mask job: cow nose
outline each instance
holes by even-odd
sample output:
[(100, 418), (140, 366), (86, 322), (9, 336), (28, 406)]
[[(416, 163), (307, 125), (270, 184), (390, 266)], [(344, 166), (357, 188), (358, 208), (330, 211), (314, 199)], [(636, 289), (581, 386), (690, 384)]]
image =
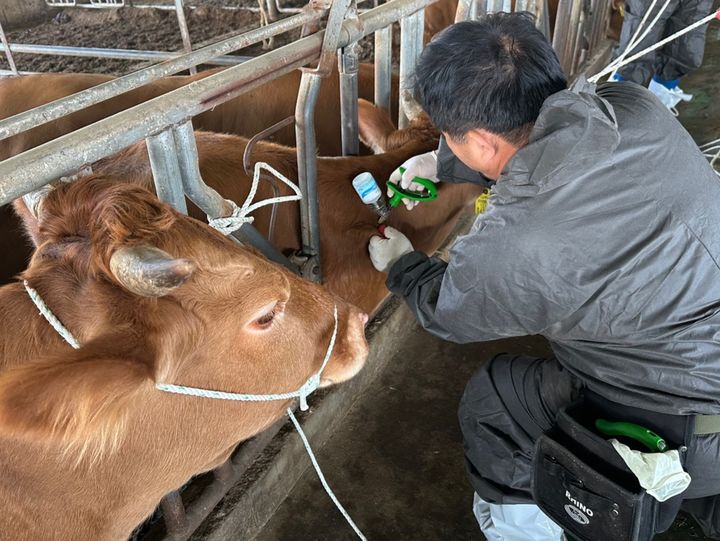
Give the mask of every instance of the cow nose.
[(366, 326), (367, 323), (369, 318), (368, 314), (364, 313), (360, 313), (359, 316), (363, 326)]

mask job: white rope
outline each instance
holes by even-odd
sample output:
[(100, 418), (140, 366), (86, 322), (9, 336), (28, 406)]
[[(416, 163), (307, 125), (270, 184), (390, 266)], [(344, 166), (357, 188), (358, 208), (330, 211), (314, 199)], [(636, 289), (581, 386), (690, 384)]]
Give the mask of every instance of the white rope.
[(671, 0), (666, 0), (665, 4), (660, 9), (652, 21), (645, 30), (640, 37), (638, 37), (641, 32), (646, 21), (658, 1), (654, 0), (649, 7), (625, 50), (621, 55), (612, 62), (608, 67), (614, 65), (615, 67), (610, 77), (612, 79), (616, 74), (619, 68), (619, 65), (634, 48), (642, 42), (659, 19), (669, 4)]
[(25, 280), (23, 283), (26, 290), (30, 298), (38, 309), (40, 313), (60, 336), (70, 345), (76, 349), (80, 349), (80, 344), (72, 334), (52, 312), (44, 302), (36, 290), (29, 286), (28, 282)]
[[(281, 173), (265, 162), (256, 162), (254, 170), (253, 178), (250, 191), (241, 207), (238, 207), (232, 200), (225, 200), (230, 204), (233, 209), (232, 214), (226, 217), (212, 218), (208, 216), (208, 224), (225, 235), (229, 235), (240, 228), (244, 223), (252, 223), (254, 219), (250, 214), (261, 207), (277, 203), (297, 201), (302, 199), (302, 194), (298, 186)], [(257, 191), (260, 180), (260, 176), (262, 169), (269, 172), (289, 187), (295, 194), (269, 198), (256, 203), (252, 203)]]
[(324, 489), (343, 516), (361, 540), (366, 541), (367, 539), (356, 525), (352, 519), (336, 497), (334, 493), (328, 484), (322, 472), (305, 434), (291, 409), (288, 409), (287, 412), (301, 439), (310, 458), (312, 464)]
[(157, 389), (165, 392), (225, 400), (260, 402), (264, 401), (285, 400), (295, 398), (300, 398), (300, 409), (304, 411), (308, 410), (307, 397), (319, 387), (321, 376), (333, 352), (337, 336), (338, 322), (337, 305), (334, 309), (334, 328), (326, 354), (319, 371), (310, 377), (298, 390), (286, 393), (264, 394), (254, 394), (232, 393), (185, 386), (160, 383), (155, 384)]
[(622, 67), (634, 61), (648, 53), (653, 51), (663, 46), (667, 43), (711, 21), (716, 18), (720, 20), (720, 9), (698, 21), (643, 50), (624, 60), (616, 66), (610, 65), (589, 79), (589, 82), (596, 83), (599, 79), (612, 72), (614, 69)]

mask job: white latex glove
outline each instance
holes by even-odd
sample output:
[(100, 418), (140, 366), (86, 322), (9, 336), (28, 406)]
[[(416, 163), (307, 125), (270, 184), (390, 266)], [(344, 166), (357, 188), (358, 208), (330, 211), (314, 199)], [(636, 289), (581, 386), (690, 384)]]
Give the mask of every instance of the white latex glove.
[(637, 477), (640, 485), (652, 496), (661, 502), (683, 492), (689, 485), (691, 481), (690, 475), (683, 470), (678, 451), (672, 450), (664, 452), (646, 453), (634, 450), (612, 438), (610, 442), (629, 468)]
[[(392, 173), (389, 180), (397, 184), (404, 189), (419, 192), (425, 190), (422, 186), (412, 181), (414, 177), (426, 178), (435, 183), (439, 182), (437, 175), (437, 151), (432, 151), (427, 153), (415, 156), (404, 162), (402, 166), (405, 170), (402, 175), (399, 168)], [(408, 210), (414, 208), (420, 201), (413, 201), (403, 198), (402, 201)], [(389, 188), (387, 194), (390, 198), (395, 194)]]
[(374, 267), (379, 271), (386, 273), (399, 258), (415, 250), (407, 237), (399, 231), (389, 226), (384, 229), (385, 238), (378, 236), (374, 236), (370, 239), (369, 246), (369, 255)]

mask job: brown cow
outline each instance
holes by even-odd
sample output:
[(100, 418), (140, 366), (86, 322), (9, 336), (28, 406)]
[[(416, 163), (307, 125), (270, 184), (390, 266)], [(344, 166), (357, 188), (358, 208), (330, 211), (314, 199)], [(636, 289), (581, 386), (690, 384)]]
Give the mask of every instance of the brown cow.
[[(195, 117), (193, 123), (196, 129), (235, 134), (250, 137), (277, 122), (294, 114), (301, 73), (296, 70)], [(0, 142), (0, 161), (133, 106), (218, 72), (224, 68), (200, 72), (195, 76), (174, 76), (164, 78), (51, 123), (46, 124)], [(114, 79), (112, 76), (96, 74), (52, 74), (51, 73), (0, 79), (0, 120), (19, 113)], [(339, 84), (337, 73), (333, 72), (322, 84), (318, 99), (319, 106), (316, 115), (316, 136), (320, 155), (334, 156), (341, 154)], [(359, 97), (372, 100), (374, 91), (374, 74), (372, 65), (360, 64), (358, 81)], [(282, 144), (295, 145), (294, 127), (282, 129), (272, 139)], [(393, 88), (397, 89), (397, 78), (393, 79)]]
[[(367, 312), (373, 312), (388, 294), (384, 284), (385, 276), (373, 268), (367, 254), (368, 239), (376, 233), (377, 216), (361, 202), (351, 186), (352, 179), (361, 172), (369, 170), (380, 183), (387, 180), (394, 169), (411, 156), (433, 149), (437, 144), (437, 133), (421, 119), (406, 130), (394, 131), (383, 138), (389, 152), (371, 156), (335, 158), (320, 158), (317, 164), (322, 260), (324, 283), (330, 290)], [(447, 184), (440, 187), (438, 201), (422, 204), (411, 212), (401, 206), (393, 210), (388, 223), (404, 232), (419, 250), (432, 254), (450, 233), (462, 212), (468, 209), (481, 190), (477, 186)], [(241, 203), (247, 195), (251, 180), (242, 173), (242, 157), (247, 141), (237, 136), (197, 132), (201, 173), (206, 183), (228, 198)], [(126, 177), (147, 186), (151, 185), (152, 179), (144, 145), (140, 144), (96, 166), (97, 170), (116, 176)], [(285, 203), (278, 206), (278, 221), (272, 241), (281, 251), (290, 252), (300, 248), (299, 208), (296, 203)], [(297, 179), (295, 149), (267, 143), (255, 146), (252, 160), (267, 162), (289, 178)], [(270, 216), (269, 207), (254, 213), (256, 228), (267, 235)], [(255, 201), (270, 197), (273, 191), (262, 181)], [(369, 140), (380, 135), (368, 128), (369, 122), (363, 124), (364, 137)], [(371, 106), (378, 117), (387, 115)], [(199, 219), (205, 216), (191, 210)]]
[(290, 401), (248, 403), (175, 395), (155, 389), (156, 381), (230, 392), (262, 394), (295, 391), (320, 369), (334, 329), (333, 306), (339, 313), (338, 339), (322, 378), (322, 387), (347, 380), (360, 371), (368, 352), (363, 326), (368, 317), (319, 286), (308, 283), (212, 230), (209, 226), (175, 212), (146, 189), (96, 175), (54, 189), (40, 207), (39, 245), (24, 277), (83, 346), (75, 351), (45, 322), (20, 283), (0, 287), (0, 464), (1, 538), (15, 540), (126, 540), (135, 526), (152, 513), (163, 495), (224, 461), (237, 443), (263, 430), (283, 414)]
[[(321, 242), (324, 283), (330, 290), (367, 312), (373, 312), (387, 295), (383, 274), (373, 269), (367, 254), (367, 241), (376, 231), (378, 217), (362, 203), (352, 188), (351, 181), (359, 172), (370, 171), (380, 183), (387, 179), (395, 168), (409, 157), (436, 148), (437, 134), (425, 116), (415, 119), (408, 129), (397, 131), (384, 112), (367, 103), (361, 102), (364, 120), (361, 126), (363, 138), (378, 147), (385, 144), (388, 152), (372, 156), (320, 158), (317, 163)], [(441, 185), (438, 201), (422, 204), (410, 213), (402, 205), (392, 212), (389, 223), (407, 234), (418, 250), (433, 252), (448, 235), (463, 212), (481, 192), (475, 185)], [(238, 136), (196, 132), (201, 172), (206, 183), (228, 198), (241, 203), (249, 192), (250, 179), (243, 173), (242, 158), (247, 140)], [(93, 165), (96, 172), (148, 186), (153, 184), (144, 144), (139, 144)], [(294, 202), (278, 206), (278, 221), (272, 242), (281, 250), (287, 252), (300, 248), (299, 208)], [(252, 160), (267, 162), (289, 178), (297, 179), (295, 149), (269, 143), (259, 143), (253, 151)], [(268, 232), (270, 212), (268, 207), (254, 213), (256, 227), (264, 234)], [(273, 194), (267, 183), (261, 181), (256, 201), (269, 197)], [(191, 214), (199, 218), (205, 218), (197, 209), (190, 208)], [(24, 204), (18, 200), (17, 209), (24, 213)]]

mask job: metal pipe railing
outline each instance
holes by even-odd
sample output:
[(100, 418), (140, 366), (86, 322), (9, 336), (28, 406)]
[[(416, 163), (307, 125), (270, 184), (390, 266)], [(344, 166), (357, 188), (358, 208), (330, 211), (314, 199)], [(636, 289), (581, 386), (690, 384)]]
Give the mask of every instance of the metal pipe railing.
[(358, 73), (359, 67), (358, 44), (354, 42), (341, 50), (339, 57), (340, 96), (341, 104), (341, 122), (342, 156), (359, 155), (358, 104)]
[[(412, 91), (414, 84), (414, 74), (417, 61), (422, 51), (423, 45), (424, 15), (424, 7), (410, 16), (402, 18), (400, 23), (401, 31), (399, 82), (400, 96), (406, 90)], [(400, 100), (398, 125), (401, 129), (407, 127), (409, 121), (404, 109), (403, 100)]]
[(18, 71), (14, 60), (13, 55), (8, 46), (8, 42), (1, 23), (0, 23), (0, 44), (2, 45), (5, 52), (5, 55), (9, 65), (10, 71), (12, 75), (18, 75)]
[(302, 13), (274, 23), (268, 26), (237, 35), (199, 49), (189, 54), (180, 56), (49, 103), (26, 112), (21, 113), (0, 121), (0, 140), (55, 120), (95, 104), (125, 93), (166, 76), (172, 75), (198, 64), (207, 63), (214, 58), (259, 42), (272, 35), (276, 35), (302, 26), (308, 22), (321, 19), (325, 11), (321, 9), (315, 10), (309, 9)]
[[(0, 45), (0, 52), (22, 53), (48, 55), (99, 58), (145, 61), (159, 61), (177, 58), (187, 53), (146, 50), (99, 48), (32, 44), (21, 44), (13, 43), (8, 46)], [(235, 65), (248, 59), (247, 57), (227, 56), (218, 56), (207, 61), (208, 64), (221, 65)]]
[(169, 204), (180, 212), (187, 214), (187, 208), (183, 188), (179, 162), (172, 128), (167, 128), (166, 130), (146, 138), (146, 144), (157, 195), (160, 200)]
[(375, 32), (374, 43), (374, 104), (390, 112), (391, 108), (392, 95), (391, 92), (392, 70), (392, 24)]

